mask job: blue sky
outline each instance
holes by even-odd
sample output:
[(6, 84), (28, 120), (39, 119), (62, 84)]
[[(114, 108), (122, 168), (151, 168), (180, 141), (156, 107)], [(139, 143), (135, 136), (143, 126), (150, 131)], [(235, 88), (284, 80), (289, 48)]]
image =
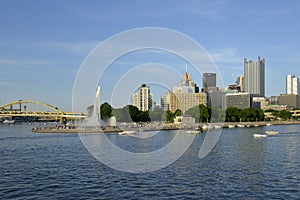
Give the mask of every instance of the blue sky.
[[(225, 85), (233, 83), (238, 75), (243, 74), (243, 58), (256, 60), (259, 55), (266, 59), (266, 96), (277, 95), (285, 92), (285, 74), (294, 74), (300, 78), (300, 27), (298, 22), (300, 5), (300, 1), (235, 1), (231, 0), (217, 1), (204, 0), (186, 1), (57, 1), (35, 1), (1, 0), (0, 5), (0, 24), (1, 28), (0, 41), (0, 104), (23, 99), (37, 100), (57, 106), (65, 111), (72, 110), (72, 91), (77, 72), (87, 55), (96, 45), (115, 34), (129, 29), (145, 27), (159, 27), (171, 29), (184, 33), (195, 40), (204, 47), (216, 64), (221, 73)], [(163, 54), (152, 53), (143, 55), (122, 57), (110, 71), (110, 77), (115, 77), (122, 67), (122, 63), (128, 67), (128, 63), (158, 62), (165, 59)], [(185, 73), (185, 62), (173, 58), (161, 63), (176, 66), (179, 73)], [(110, 101), (110, 88), (102, 85), (102, 101)], [(201, 86), (200, 77), (192, 74), (193, 80)], [(160, 94), (155, 94), (157, 102)], [(122, 105), (115, 103), (117, 107)]]

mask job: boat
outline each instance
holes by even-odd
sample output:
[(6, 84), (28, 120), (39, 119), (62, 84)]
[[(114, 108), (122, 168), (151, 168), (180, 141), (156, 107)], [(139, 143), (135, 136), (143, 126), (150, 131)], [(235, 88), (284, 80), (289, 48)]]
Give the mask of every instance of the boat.
[(241, 127), (242, 128), (246, 126), (242, 124), (238, 124), (237, 127)]
[(230, 125), (229, 123), (228, 128), (235, 128), (235, 125), (231, 124)]
[(271, 123), (267, 123), (266, 126), (271, 126), (272, 124)]
[(190, 134), (197, 134), (202, 133), (198, 130), (187, 130), (186, 132)]
[(263, 134), (253, 134), (254, 137), (267, 137), (267, 135)]
[(7, 119), (3, 121), (3, 124), (14, 124), (15, 122), (15, 120), (9, 120)]
[(279, 133), (280, 132), (274, 131), (270, 130), (272, 131), (266, 131), (265, 133), (268, 135), (275, 135)]
[(259, 125), (260, 124), (255, 124), (254, 127), (258, 127)]
[(136, 132), (137, 131), (123, 131), (118, 133), (120, 135), (130, 135)]
[(202, 128), (202, 130), (207, 130), (211, 127), (207, 125), (203, 125)]
[(223, 127), (220, 125), (214, 125), (214, 128), (217, 129), (221, 129)]

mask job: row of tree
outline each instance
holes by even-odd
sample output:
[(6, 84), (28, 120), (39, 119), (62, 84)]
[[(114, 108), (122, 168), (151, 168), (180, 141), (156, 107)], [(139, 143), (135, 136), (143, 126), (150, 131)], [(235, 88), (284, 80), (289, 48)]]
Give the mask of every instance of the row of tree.
[[(261, 121), (265, 120), (264, 111), (260, 109), (256, 108), (251, 108), (241, 109), (234, 107), (230, 107), (225, 110), (220, 108), (216, 108), (208, 107), (203, 105), (199, 105), (192, 108), (186, 111), (185, 114), (191, 116), (195, 118), (197, 122), (220, 122), (224, 121), (229, 122), (245, 122), (247, 121), (252, 122), (257, 121)], [(122, 108), (114, 109), (106, 102), (100, 106), (101, 113), (101, 117), (104, 121), (109, 118), (115, 116), (117, 121), (122, 122), (141, 122), (160, 121), (173, 122), (176, 116), (180, 116), (183, 114), (179, 109), (174, 112), (158, 110), (154, 111), (139, 111), (137, 107), (130, 105), (128, 105)], [(268, 110), (268, 112), (272, 112), (272, 115), (283, 120), (291, 119), (291, 113), (284, 110), (282, 111)], [(90, 116), (93, 110), (93, 106), (88, 106), (88, 112)]]

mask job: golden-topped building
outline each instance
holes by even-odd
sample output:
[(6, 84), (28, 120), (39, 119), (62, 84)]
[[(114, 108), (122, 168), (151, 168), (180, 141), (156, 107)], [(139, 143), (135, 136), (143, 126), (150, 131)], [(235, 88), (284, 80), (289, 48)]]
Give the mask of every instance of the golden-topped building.
[(178, 109), (182, 111), (184, 113), (191, 108), (197, 106), (201, 104), (206, 105), (207, 99), (206, 93), (200, 92), (202, 93), (199, 93), (199, 89), (197, 85), (193, 82), (191, 77), (186, 71), (178, 85), (174, 87), (164, 95), (163, 95), (161, 99), (162, 103), (162, 106), (165, 111), (170, 110), (171, 112), (175, 112)]

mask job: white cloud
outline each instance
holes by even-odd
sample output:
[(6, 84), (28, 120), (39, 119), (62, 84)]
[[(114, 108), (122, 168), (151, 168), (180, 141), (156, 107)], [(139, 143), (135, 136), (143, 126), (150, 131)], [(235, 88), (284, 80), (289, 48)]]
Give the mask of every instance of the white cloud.
[(13, 86), (13, 83), (8, 82), (0, 81), (0, 86)]
[(239, 63), (243, 63), (243, 58), (237, 56), (237, 50), (234, 48), (224, 48), (226, 49), (222, 49), (212, 50), (210, 54), (213, 59), (215, 63), (224, 64), (228, 64), (235, 65)]
[(29, 60), (13, 59), (2, 59), (4, 60), (0, 60), (0, 65), (48, 65), (52, 63), (48, 61), (38, 60)]

